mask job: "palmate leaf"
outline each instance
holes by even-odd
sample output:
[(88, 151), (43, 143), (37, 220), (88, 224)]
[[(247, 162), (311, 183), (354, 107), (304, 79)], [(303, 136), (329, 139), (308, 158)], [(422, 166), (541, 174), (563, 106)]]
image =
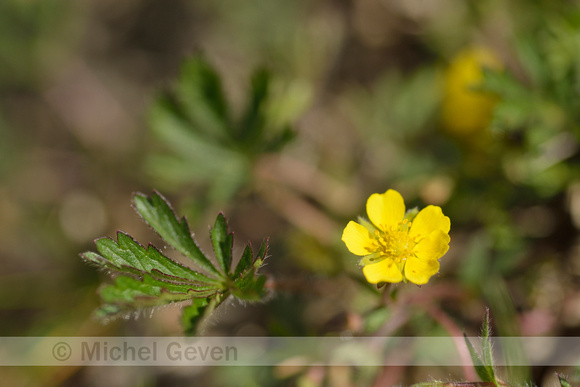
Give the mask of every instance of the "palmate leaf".
[(191, 301), (191, 305), (184, 308), (182, 322), (186, 333), (195, 334), (198, 323), (215, 309), (230, 295), (247, 301), (258, 300), (264, 295), (265, 277), (257, 273), (267, 253), (267, 241), (263, 244), (255, 258), (250, 245), (246, 247), (233, 273), (231, 268), (232, 258), (233, 234), (228, 231), (226, 218), (222, 213), (218, 214), (214, 225), (209, 231), (219, 269), (215, 267), (211, 260), (201, 251), (191, 234), (185, 218), (178, 218), (168, 202), (156, 191), (151, 197), (140, 194), (134, 195), (134, 207), (147, 223), (171, 246), (195, 263), (203, 271), (198, 271), (167, 257), (151, 244), (146, 248), (124, 232), (117, 232), (117, 241), (106, 237), (95, 240), (98, 252), (86, 252), (80, 255), (87, 262), (115, 276), (114, 282), (101, 287), (100, 294), (103, 304), (95, 313), (96, 317), (105, 320), (120, 316), (127, 316), (145, 309), (177, 302)]
[(272, 107), (280, 109), (294, 106), (292, 100), (275, 92), (272, 74), (263, 68), (255, 70), (245, 93), (245, 102), (240, 109), (233, 109), (223, 86), (222, 77), (213, 65), (202, 56), (194, 56), (183, 61), (179, 75), (173, 87), (159, 94), (150, 107), (148, 118), (149, 126), (157, 139), (164, 145), (165, 150), (148, 158), (148, 170), (156, 177), (176, 187), (183, 185), (198, 185), (208, 188), (205, 200), (216, 203), (228, 201), (250, 183), (254, 165), (262, 155), (278, 151), (296, 136), (296, 132), (292, 128), (292, 123), (297, 117), (297, 111), (280, 120)]

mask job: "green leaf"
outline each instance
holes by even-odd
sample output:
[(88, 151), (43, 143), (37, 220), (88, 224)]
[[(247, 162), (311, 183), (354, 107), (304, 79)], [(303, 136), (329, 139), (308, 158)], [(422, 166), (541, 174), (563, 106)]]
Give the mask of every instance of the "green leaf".
[(182, 325), (186, 334), (191, 335), (196, 334), (200, 323), (212, 313), (226, 298), (224, 295), (218, 295), (217, 297), (204, 299), (197, 299), (193, 300), (192, 304), (184, 308), (181, 319)]
[(108, 322), (109, 320), (112, 316), (116, 316), (122, 313), (122, 309), (119, 305), (111, 304), (104, 304), (95, 311), (94, 316), (95, 318), (104, 322)]
[(224, 274), (228, 275), (230, 272), (232, 258), (233, 234), (227, 232), (227, 223), (224, 216), (221, 212), (217, 217), (214, 226), (210, 231), (210, 234), (215, 254)]
[(246, 143), (251, 144), (256, 142), (262, 135), (265, 123), (264, 110), (264, 105), (267, 100), (270, 81), (270, 73), (263, 69), (255, 72), (252, 77), (251, 84), (250, 98), (247, 106), (243, 114), (240, 126), (240, 139)]
[(155, 191), (151, 198), (141, 194), (134, 195), (134, 201), (135, 207), (138, 212), (143, 218), (166, 242), (175, 248), (181, 253), (192, 260), (209, 273), (219, 277), (223, 277), (220, 273), (198, 247), (196, 243), (193, 239), (185, 217), (178, 219), (172, 208), (165, 199)]
[(485, 318), (484, 318), (482, 326), (482, 335), (481, 339), (482, 355), (482, 360), (487, 369), (488, 374), (491, 379), (486, 381), (496, 382), (494, 367), (493, 351), (492, 349), (491, 336), (490, 317), (489, 308), (486, 308)]
[(489, 381), (489, 376), (488, 371), (477, 353), (475, 349), (464, 333), (464, 339), (468, 348), (474, 367), (475, 371), (482, 381)]
[(124, 276), (120, 276), (115, 279), (115, 283), (112, 285), (105, 285), (101, 290), (100, 294), (104, 301), (110, 303), (131, 303), (135, 301), (136, 297), (159, 296), (161, 293), (161, 288), (156, 286), (151, 286), (131, 277)]
[(289, 126), (284, 126), (280, 133), (277, 136), (273, 136), (269, 141), (269, 142), (264, 145), (263, 150), (265, 152), (276, 152), (280, 150), (288, 143), (293, 140), (296, 136), (296, 132)]
[(195, 298), (204, 298), (215, 294), (220, 289), (216, 286), (192, 286), (192, 284), (188, 282), (179, 282), (177, 278), (175, 280), (161, 279), (152, 275), (145, 275), (143, 278), (143, 283), (147, 285), (158, 287), (171, 293), (183, 293)]
[(262, 244), (257, 254), (255, 261), (260, 260), (263, 262), (266, 258), (266, 257), (268, 250), (268, 244), (269, 240), (267, 238)]
[(177, 84), (176, 91), (179, 102), (194, 128), (199, 131), (204, 132), (208, 135), (215, 138), (223, 138), (227, 132), (229, 124), (228, 111), (228, 107), (224, 96), (220, 78), (216, 71), (202, 57), (194, 57), (186, 61), (182, 67), (179, 80)]
[(209, 303), (207, 298), (202, 298), (193, 300), (191, 305), (184, 308), (182, 313), (181, 320), (182, 325), (186, 334), (190, 335), (194, 335), (197, 331), (197, 327), (203, 316), (204, 309), (208, 307)]
[(262, 257), (266, 254), (267, 244), (263, 243), (260, 251), (250, 267), (241, 272), (240, 276), (234, 279), (234, 286), (232, 290), (232, 294), (240, 299), (249, 300), (259, 300), (265, 295), (264, 284), (265, 286), (266, 276), (257, 275), (257, 270), (262, 266), (263, 261)]
[(234, 282), (234, 288), (231, 293), (238, 298), (249, 301), (255, 301), (259, 300), (263, 298), (265, 294), (265, 290), (264, 288), (266, 280), (266, 276), (254, 276), (255, 273), (252, 273), (252, 276), (244, 276)]
[(121, 273), (137, 277), (141, 276), (142, 273), (143, 272), (130, 266), (123, 265), (119, 266), (114, 263), (109, 259), (105, 258), (100, 255), (93, 252), (85, 252), (80, 255), (83, 260), (88, 263), (95, 266), (100, 269), (109, 272)]
[(560, 373), (558, 373), (557, 376), (559, 380), (560, 386), (563, 387), (571, 387), (571, 384), (569, 383), (564, 375)]
[(275, 102), (284, 98), (270, 95), (271, 78), (270, 73), (264, 70), (258, 70), (253, 74), (246, 104), (238, 117), (231, 117), (232, 110), (224, 94), (220, 77), (214, 67), (202, 57), (197, 56), (184, 61), (178, 81), (171, 90), (161, 93), (152, 104), (148, 116), (149, 126), (160, 142), (167, 146), (164, 153), (147, 157), (147, 170), (156, 178), (177, 188), (185, 184), (206, 187), (205, 199), (213, 203), (222, 203), (230, 200), (251, 181), (255, 163), (261, 154), (278, 151), (295, 136), (287, 120), (277, 123), (270, 111)]
[[(137, 269), (143, 271), (144, 269), (141, 263), (130, 250), (123, 249), (115, 242), (109, 238), (101, 238), (96, 241), (97, 249), (103, 256), (107, 258), (113, 263), (118, 266), (129, 266)], [(118, 237), (123, 234), (119, 232)]]
[(549, 77), (547, 73), (548, 69), (537, 44), (537, 36), (531, 35), (520, 36), (516, 41), (515, 48), (521, 64), (523, 65), (528, 76), (531, 80), (536, 89), (540, 89), (546, 86), (547, 81)]
[[(117, 266), (127, 266), (141, 272), (150, 273), (154, 270), (187, 280), (205, 283), (219, 283), (214, 279), (210, 278), (174, 261), (163, 255), (155, 248), (151, 245), (146, 249), (128, 235), (122, 232), (118, 232), (117, 237), (118, 243), (109, 238), (101, 238), (96, 241), (97, 248), (102, 255), (104, 259), (108, 259)], [(97, 258), (91, 255), (92, 259)]]
[(87, 251), (80, 256), (87, 262), (105, 271), (117, 274), (113, 283), (101, 286), (100, 293), (103, 304), (95, 313), (96, 317), (106, 321), (119, 316), (139, 315), (145, 309), (176, 302), (191, 301), (192, 305), (185, 309), (182, 321), (186, 332), (194, 333), (200, 320), (208, 315), (230, 295), (246, 300), (254, 301), (263, 298), (266, 276), (256, 275), (267, 252), (267, 240), (262, 245), (256, 257), (252, 258), (252, 249), (248, 244), (236, 268), (235, 273), (231, 273), (233, 234), (228, 232), (226, 218), (222, 213), (218, 214), (210, 235), (217, 259), (223, 272), (219, 272), (197, 246), (191, 235), (185, 218), (178, 219), (170, 206), (161, 195), (155, 192), (151, 198), (138, 194), (134, 195), (135, 208), (142, 216), (165, 241), (190, 258), (200, 266), (217, 275), (219, 279), (211, 278), (165, 256), (151, 244), (146, 249), (126, 233), (119, 231), (117, 235), (117, 241), (106, 237), (95, 240), (99, 254)]
[(262, 264), (266, 257), (267, 252), (268, 248), (268, 238), (262, 244), (255, 258), (253, 258), (253, 253), (252, 249), (251, 244), (248, 244), (243, 252), (242, 256), (240, 260), (237, 265), (232, 278), (236, 279), (242, 275), (248, 275), (243, 273), (254, 268), (256, 266), (256, 262), (259, 261), (259, 265), (258, 266)]
[(159, 140), (168, 145), (173, 154), (182, 158), (189, 163), (190, 169), (193, 163), (203, 166), (198, 173), (208, 170), (213, 174), (218, 168), (209, 163), (201, 164), (207, 161), (218, 162), (224, 159), (227, 161), (239, 157), (234, 151), (223, 146), (223, 141), (215, 137), (215, 135), (197, 130), (193, 130), (192, 125), (173, 104), (172, 100), (168, 97), (160, 97), (153, 105), (149, 113), (148, 119), (150, 127)]
[(486, 313), (483, 321), (481, 343), (482, 353), (480, 357), (464, 333), (464, 338), (474, 365), (475, 371), (483, 382), (490, 382), (499, 387), (499, 383), (496, 377), (495, 373), (491, 337), (490, 319), (489, 308), (486, 308)]
[(102, 299), (105, 303), (96, 314), (97, 316), (110, 318), (144, 309), (172, 303), (176, 302), (180, 302), (192, 299), (204, 299), (208, 297), (213, 297), (217, 294), (217, 289), (209, 289), (205, 291), (184, 286), (177, 288), (173, 286), (173, 291), (168, 290), (168, 284), (162, 284), (162, 286), (157, 286), (152, 283), (150, 278), (143, 281), (130, 277), (124, 276), (118, 276), (113, 284), (106, 285), (101, 288), (100, 294)]
[(241, 275), (241, 273), (248, 269), (249, 269), (252, 264), (253, 258), (253, 254), (252, 250), (251, 245), (247, 245), (242, 254), (242, 256), (236, 267), (236, 268), (234, 272), (233, 278), (236, 278)]

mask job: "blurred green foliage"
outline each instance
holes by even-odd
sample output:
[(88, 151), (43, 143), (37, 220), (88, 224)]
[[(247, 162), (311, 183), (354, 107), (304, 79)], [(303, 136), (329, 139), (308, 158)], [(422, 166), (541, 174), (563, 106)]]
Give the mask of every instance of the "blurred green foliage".
[(502, 137), (507, 144), (502, 149), (504, 162), (503, 166), (507, 177), (516, 183), (529, 185), (536, 189), (541, 196), (551, 196), (563, 190), (574, 180), (578, 173), (578, 166), (572, 157), (577, 153), (579, 136), (578, 119), (580, 72), (578, 51), (572, 48), (580, 43), (580, 31), (578, 23), (578, 11), (575, 10), (565, 18), (548, 19), (545, 26), (541, 29), (519, 37), (515, 43), (516, 55), (523, 68), (519, 79), (512, 73), (487, 72), (483, 88), (497, 94), (502, 99), (494, 111), (491, 128), (497, 135)]
[(172, 93), (166, 93), (159, 98), (151, 109), (149, 123), (153, 132), (159, 140), (166, 144), (169, 151), (164, 154), (153, 155), (149, 158), (148, 167), (153, 175), (165, 185), (182, 186), (193, 183), (207, 185), (208, 191), (206, 199), (223, 203), (228, 201), (251, 179), (255, 160), (263, 154), (279, 151), (293, 136), (293, 130), (286, 124), (281, 127), (274, 125), (268, 110), (271, 105), (271, 75), (265, 70), (258, 70), (253, 74), (245, 107), (238, 117), (234, 117), (230, 104), (226, 99), (220, 77), (211, 65), (199, 56), (185, 61), (182, 67), (180, 75)]
[(73, 21), (72, 5), (65, 2), (56, 2), (50, 3), (39, 1), (5, 1), (0, 4), (0, 74), (0, 84), (9, 85), (13, 87), (19, 87), (23, 84), (33, 84), (39, 82), (47, 71), (52, 71), (58, 60), (58, 53), (53, 52), (59, 50), (59, 40), (67, 40), (73, 38), (65, 32)]

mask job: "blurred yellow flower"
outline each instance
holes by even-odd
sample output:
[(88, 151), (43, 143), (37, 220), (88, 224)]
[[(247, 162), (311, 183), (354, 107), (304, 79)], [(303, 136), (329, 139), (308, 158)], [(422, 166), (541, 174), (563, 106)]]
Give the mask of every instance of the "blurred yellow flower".
[(369, 198), (366, 205), (367, 212), (370, 222), (359, 217), (359, 223), (350, 221), (343, 231), (342, 240), (353, 254), (363, 256), (360, 262), (363, 267), (363, 272), (368, 282), (375, 284), (387, 282), (394, 283), (409, 281), (418, 285), (427, 283), (431, 277), (439, 271), (439, 259), (448, 251), (450, 239), (448, 234), (450, 229), (450, 219), (444, 216), (440, 207), (431, 205), (417, 213), (416, 209), (405, 212), (405, 205), (402, 197), (396, 190), (389, 190), (383, 194), (372, 194)]
[(460, 51), (452, 60), (445, 73), (445, 86), (442, 107), (442, 119), (444, 127), (447, 131), (456, 135), (465, 136), (476, 134), (488, 127), (492, 117), (493, 109), (498, 101), (498, 96), (478, 90), (483, 81), (483, 68), (498, 70), (502, 68), (502, 64), (496, 55), (489, 49), (482, 47), (472, 47)]

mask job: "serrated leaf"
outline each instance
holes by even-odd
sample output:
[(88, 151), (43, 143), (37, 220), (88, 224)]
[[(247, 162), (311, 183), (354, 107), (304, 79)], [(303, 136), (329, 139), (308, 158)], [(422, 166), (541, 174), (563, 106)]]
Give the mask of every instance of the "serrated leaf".
[(196, 289), (203, 289), (201, 290), (212, 288), (221, 288), (222, 284), (212, 283), (206, 283), (198, 281), (190, 281), (187, 279), (182, 277), (178, 277), (165, 273), (161, 272), (155, 269), (151, 271), (151, 272), (141, 276), (139, 278), (143, 279), (146, 275), (158, 280), (165, 282), (181, 284), (179, 283), (186, 283), (190, 286)]
[(122, 265), (118, 266), (108, 259), (105, 258), (100, 255), (93, 252), (85, 252), (80, 255), (86, 262), (97, 267), (97, 268), (111, 272), (120, 273), (136, 277), (140, 277), (143, 272), (130, 266)]
[(236, 267), (233, 277), (235, 279), (242, 275), (248, 275), (243, 273), (253, 268), (257, 269), (263, 262), (267, 253), (268, 245), (268, 240), (266, 239), (262, 244), (255, 258), (253, 257), (253, 253), (251, 245), (247, 245), (243, 252), (242, 256)]
[[(129, 266), (133, 268), (146, 273), (150, 273), (155, 270), (187, 280), (205, 283), (218, 283), (215, 279), (210, 278), (172, 260), (162, 254), (151, 245), (146, 249), (128, 235), (122, 232), (118, 232), (117, 237), (118, 243), (109, 238), (101, 238), (96, 241), (98, 251), (103, 255), (105, 259), (108, 259), (118, 267), (125, 266)], [(93, 260), (98, 260), (94, 253), (88, 256)]]
[(142, 282), (131, 277), (124, 276), (120, 276), (115, 279), (114, 284), (106, 285), (101, 289), (100, 294), (103, 300), (108, 303), (130, 303), (134, 302), (136, 297), (149, 296), (158, 296), (161, 292), (161, 288), (144, 284)]
[(195, 298), (203, 298), (214, 295), (220, 289), (216, 286), (192, 286), (192, 284), (187, 282), (180, 282), (157, 278), (149, 274), (144, 276), (143, 281), (144, 284), (158, 287), (171, 293), (180, 293), (187, 294)]
[[(178, 302), (194, 298), (196, 291), (192, 289), (187, 290), (183, 292), (172, 292), (167, 290), (165, 286), (158, 286), (135, 279), (131, 277), (120, 276), (115, 279), (114, 284), (106, 285), (102, 287), (100, 294), (103, 300), (107, 303), (111, 304), (126, 305), (128, 309), (135, 309), (162, 305), (174, 302)], [(199, 297), (205, 297), (200, 294)], [(214, 290), (211, 294), (215, 294)]]
[(189, 279), (196, 281), (211, 283), (215, 283), (216, 281), (201, 274), (189, 268), (174, 261), (160, 253), (156, 248), (150, 245), (147, 251), (147, 256), (150, 260), (148, 263), (151, 267), (150, 273), (155, 269), (160, 271), (160, 272), (175, 276), (180, 278)]
[(105, 321), (118, 316), (139, 315), (143, 309), (177, 302), (192, 301), (192, 306), (186, 310), (183, 317), (184, 329), (188, 332), (194, 332), (200, 319), (209, 314), (230, 295), (246, 300), (259, 300), (264, 294), (265, 276), (257, 276), (257, 271), (260, 267), (267, 252), (267, 240), (263, 243), (257, 256), (253, 258), (250, 246), (246, 247), (234, 274), (231, 273), (233, 234), (228, 232), (226, 217), (220, 213), (210, 231), (210, 235), (217, 259), (223, 272), (219, 272), (197, 246), (191, 235), (185, 218), (178, 219), (170, 206), (162, 196), (155, 192), (151, 199), (139, 193), (134, 196), (135, 207), (142, 216), (165, 241), (209, 271), (217, 273), (219, 280), (202, 274), (167, 257), (150, 244), (146, 249), (126, 233), (119, 231), (116, 241), (110, 238), (101, 238), (94, 241), (100, 254), (89, 252), (81, 254), (82, 259), (99, 268), (119, 274), (112, 283), (101, 287), (100, 292), (103, 305), (95, 312), (95, 316)]
[(245, 276), (235, 281), (235, 286), (232, 292), (233, 295), (241, 299), (251, 301), (256, 301), (261, 299), (265, 294), (264, 286), (266, 281), (266, 276)]
[(266, 259), (266, 255), (268, 250), (268, 244), (269, 240), (267, 238), (262, 244), (257, 254), (255, 261), (259, 260), (263, 261)]
[(235, 279), (236, 278), (241, 275), (241, 273), (250, 268), (252, 264), (253, 258), (253, 254), (252, 250), (251, 245), (247, 245), (242, 254), (242, 256), (235, 269), (233, 278)]
[(135, 207), (138, 212), (143, 218), (165, 241), (184, 255), (196, 263), (202, 268), (208, 272), (218, 277), (223, 277), (220, 273), (202, 252), (193, 239), (185, 217), (178, 219), (174, 211), (165, 199), (155, 191), (151, 198), (141, 194), (134, 195), (134, 201)]
[(268, 240), (265, 240), (262, 244), (255, 258), (252, 257), (252, 250), (250, 244), (246, 247), (238, 264), (233, 275), (234, 285), (231, 291), (234, 296), (244, 300), (253, 301), (261, 299), (265, 294), (265, 288), (266, 276), (257, 275), (257, 271), (262, 265), (267, 253), (268, 245)]
[[(96, 240), (96, 245), (98, 250), (104, 257), (108, 259), (113, 263), (118, 266), (129, 266), (137, 269), (143, 271), (144, 269), (140, 262), (131, 251), (125, 250), (120, 247), (116, 242), (109, 238), (101, 238)], [(122, 233), (117, 234), (122, 236)]]
[(228, 275), (230, 272), (232, 258), (233, 234), (227, 232), (227, 223), (224, 216), (221, 212), (217, 217), (214, 226), (210, 231), (210, 235), (216, 257), (224, 274)]
[[(232, 294), (240, 299), (249, 300), (260, 300), (265, 294), (264, 286), (267, 278), (264, 276), (257, 275), (257, 270), (263, 265), (263, 261), (258, 255), (250, 267), (243, 271), (238, 277), (234, 279), (234, 286), (232, 290)], [(261, 248), (262, 253), (265, 254), (266, 250)]]

